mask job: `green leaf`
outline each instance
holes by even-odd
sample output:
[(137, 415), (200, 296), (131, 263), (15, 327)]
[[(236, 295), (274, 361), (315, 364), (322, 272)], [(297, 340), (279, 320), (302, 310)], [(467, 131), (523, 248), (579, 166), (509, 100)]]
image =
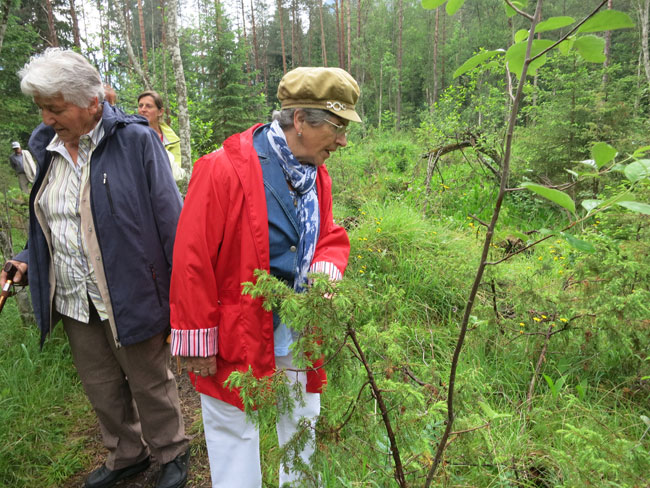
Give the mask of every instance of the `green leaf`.
[(495, 412), (486, 402), (480, 401), (478, 403), (486, 417), (487, 417), (491, 420), (504, 417), (509, 417), (512, 415), (511, 414)]
[(591, 159), (586, 160), (578, 161), (582, 164), (587, 165), (595, 169), (597, 169), (597, 166), (595, 160)]
[(650, 160), (646, 159), (642, 159), (633, 162), (627, 165), (623, 170), (626, 177), (633, 183), (650, 176)]
[(645, 203), (630, 201), (620, 201), (615, 203), (623, 207), (638, 213), (641, 213), (646, 215), (650, 215), (650, 205)]
[(645, 155), (645, 153), (649, 152), (650, 150), (650, 145), (646, 146), (644, 146), (639, 148), (633, 153), (633, 157), (636, 158), (640, 158)]
[[(527, 46), (527, 42), (521, 42), (512, 45), (506, 52), (506, 59), (508, 63), (510, 71), (516, 74), (520, 79), (523, 69)], [(531, 57), (532, 57), (540, 53), (552, 45), (553, 45), (554, 41), (548, 40), (534, 40), (531, 50)], [(527, 75), (531, 76), (535, 74), (538, 68), (545, 64), (546, 60), (546, 55), (544, 55), (530, 63)]]
[(549, 188), (529, 182), (525, 182), (520, 185), (526, 188), (555, 203), (570, 211), (571, 213), (575, 213), (575, 203), (569, 195), (559, 190)]
[(623, 201), (631, 196), (630, 192), (627, 191), (620, 194), (614, 196), (604, 202), (601, 206), (601, 207), (606, 208), (617, 203), (621, 201)]
[(624, 28), (629, 28), (634, 27), (634, 23), (628, 14), (615, 10), (605, 10), (597, 13), (583, 24), (580, 27), (577, 32), (580, 33), (589, 33), (614, 30)]
[(557, 47), (561, 54), (565, 56), (569, 54), (569, 53), (573, 47), (575, 39), (574, 38), (570, 38), (560, 43)]
[(541, 22), (537, 25), (535, 29), (535, 33), (539, 33), (553, 30), (565, 27), (575, 22), (574, 18), (566, 16), (560, 16), (558, 17), (552, 17), (546, 20)]
[(566, 169), (564, 170), (575, 178), (577, 179), (579, 178), (579, 174), (576, 172), (572, 170), (564, 168)]
[(603, 200), (588, 199), (581, 201), (581, 206), (586, 209), (588, 213), (589, 213), (603, 203)]
[[(505, 8), (506, 14), (508, 17), (512, 17), (517, 14), (517, 12), (507, 4), (504, 2), (503, 4)], [(522, 10), (527, 6), (527, 0), (516, 1), (516, 0), (511, 2), (514, 6)]]
[(585, 61), (597, 63), (601, 63), (605, 61), (604, 46), (605, 48), (605, 39), (592, 35), (588, 35), (577, 38), (574, 44), (575, 48)]
[(529, 31), (525, 29), (519, 29), (515, 34), (514, 39), (515, 43), (521, 42), (527, 39), (529, 34)]
[(446, 5), (446, 11), (449, 16), (453, 16), (462, 5), (464, 4), (465, 0), (449, 0)]
[(650, 418), (644, 415), (640, 415), (641, 420), (650, 428)]
[(559, 233), (566, 241), (569, 245), (583, 252), (591, 253), (595, 252), (594, 246), (590, 243), (577, 238), (571, 234), (563, 232)]
[(426, 9), (431, 10), (436, 8), (443, 4), (447, 0), (422, 0), (421, 4), (424, 9)]
[(496, 49), (498, 50), (487, 51), (481, 52), (475, 55), (466, 61), (454, 72), (453, 77), (455, 78), (474, 68), (483, 62), (496, 54), (500, 54), (506, 51), (502, 49)]
[(598, 142), (592, 147), (591, 151), (591, 155), (595, 162), (597, 168), (600, 169), (604, 165), (608, 163), (614, 159), (618, 153), (618, 152), (615, 148), (604, 142)]

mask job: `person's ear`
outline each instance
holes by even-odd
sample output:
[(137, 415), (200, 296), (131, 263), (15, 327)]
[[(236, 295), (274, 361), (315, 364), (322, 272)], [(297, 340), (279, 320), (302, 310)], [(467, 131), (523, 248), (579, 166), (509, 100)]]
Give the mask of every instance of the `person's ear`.
[(296, 109), (294, 113), (294, 119), (293, 117), (294, 127), (295, 129), (298, 134), (302, 134), (305, 123), (306, 123), (305, 118), (305, 114), (303, 110), (301, 109)]

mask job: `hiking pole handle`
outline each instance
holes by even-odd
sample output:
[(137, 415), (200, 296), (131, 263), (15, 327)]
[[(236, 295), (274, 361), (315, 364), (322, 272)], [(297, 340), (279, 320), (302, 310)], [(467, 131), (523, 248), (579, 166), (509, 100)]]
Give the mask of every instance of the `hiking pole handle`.
[(7, 299), (10, 295), (10, 290), (13, 283), (13, 280), (18, 269), (13, 263), (7, 262), (3, 269), (6, 272), (7, 276), (6, 280), (1, 292), (0, 297), (0, 314), (4, 307), (5, 303)]

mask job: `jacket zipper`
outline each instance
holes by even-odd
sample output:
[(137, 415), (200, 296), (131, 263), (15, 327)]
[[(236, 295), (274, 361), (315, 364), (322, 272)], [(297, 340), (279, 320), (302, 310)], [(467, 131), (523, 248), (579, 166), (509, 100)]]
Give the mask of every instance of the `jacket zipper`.
[(150, 269), (155, 288), (158, 301), (160, 306), (162, 307), (162, 300), (159, 287), (158, 285), (157, 278), (154, 266), (153, 264), (150, 264)]
[(103, 172), (103, 183), (106, 189), (108, 200), (112, 215), (115, 215), (115, 211), (113, 203), (112, 196), (110, 190), (110, 186), (107, 178), (107, 174)]

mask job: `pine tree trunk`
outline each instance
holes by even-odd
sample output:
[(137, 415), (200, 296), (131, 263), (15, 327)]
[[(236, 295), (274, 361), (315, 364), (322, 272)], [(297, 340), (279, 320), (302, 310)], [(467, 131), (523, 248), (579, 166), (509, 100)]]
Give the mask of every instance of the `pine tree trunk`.
[(74, 45), (81, 51), (80, 37), (78, 21), (75, 8), (74, 0), (70, 0), (70, 13), (72, 24), (73, 35)]
[(362, 0), (357, 0), (357, 25), (356, 48), (356, 78), (358, 81), (360, 77), (361, 61), (361, 48), (362, 44), (361, 37), (361, 29), (362, 7)]
[(142, 4), (142, 0), (137, 0), (137, 5), (139, 21), (139, 25), (141, 42), (141, 46), (143, 59), (143, 64), (146, 71), (148, 66), (147, 53), (146, 39), (145, 32), (143, 11)]
[(280, 27), (281, 43), (282, 56), (283, 66), (283, 74), (287, 73), (286, 51), (285, 48), (284, 30), (283, 17), (282, 0), (277, 0), (278, 6), (278, 11)]
[(350, 0), (348, 0), (347, 3), (347, 71), (350, 72), (351, 70), (351, 23)]
[(337, 35), (337, 45), (338, 65), (340, 68), (343, 64), (342, 45), (341, 30), (340, 23), (339, 0), (334, 0), (335, 10), (335, 15)]
[[(245, 11), (244, 0), (241, 0), (240, 4), (241, 4), (242, 22), (243, 42), (245, 46), (247, 42)], [(246, 56), (246, 70), (250, 75), (251, 70), (250, 53), (247, 49)], [(249, 84), (252, 82), (249, 77)]]
[(255, 83), (257, 84), (259, 81), (259, 69), (260, 71), (258, 45), (256, 32), (255, 19), (254, 11), (253, 0), (251, 0), (251, 17), (252, 29), (253, 43), (253, 47), (255, 66)]
[(147, 74), (142, 68), (138, 59), (135, 55), (131, 43), (131, 39), (129, 33), (129, 23), (126, 14), (127, 3), (117, 4), (118, 15), (117, 15), (119, 27), (126, 46), (128, 58), (134, 70), (138, 74), (147, 90), (153, 90)]
[(0, 22), (0, 54), (2, 50), (3, 41), (7, 28), (9, 15), (10, 11), (11, 3), (10, 1), (4, 1), (2, 7)]
[(296, 68), (296, 62), (297, 58), (296, 53), (296, 30), (297, 26), (296, 9), (296, 0), (292, 0), (291, 6), (292, 16), (291, 42), (291, 57), (292, 55), (291, 64), (292, 68)]
[(179, 135), (181, 142), (181, 159), (183, 167), (189, 172), (191, 172), (192, 163), (191, 150), (191, 135), (188, 106), (186, 83), (177, 32), (177, 15), (178, 5), (177, 0), (165, 0), (167, 16), (167, 49), (171, 54), (172, 64), (175, 77), (178, 112), (179, 130)]
[(323, 63), (323, 66), (326, 67), (328, 66), (327, 59), (327, 55), (325, 39), (324, 28), (322, 6), (322, 0), (319, 0), (320, 25), (321, 27), (321, 43)]
[(54, 17), (51, 0), (46, 0), (46, 8), (48, 20), (49, 38), (49, 42), (50, 46), (55, 47), (59, 46), (57, 35), (54, 22)]
[(400, 131), (401, 119), (401, 101), (402, 79), (402, 42), (403, 20), (403, 0), (399, 0), (398, 5), (398, 38), (397, 61), (397, 68), (398, 84), (396, 96), (396, 130)]
[(161, 0), (160, 1), (162, 23), (161, 40), (161, 44), (163, 48), (162, 57), (162, 68), (163, 98), (165, 110), (165, 122), (169, 125), (171, 118), (169, 98), (169, 94), (167, 72), (167, 57), (168, 53), (166, 52), (167, 40), (167, 27), (166, 16), (165, 1)]

